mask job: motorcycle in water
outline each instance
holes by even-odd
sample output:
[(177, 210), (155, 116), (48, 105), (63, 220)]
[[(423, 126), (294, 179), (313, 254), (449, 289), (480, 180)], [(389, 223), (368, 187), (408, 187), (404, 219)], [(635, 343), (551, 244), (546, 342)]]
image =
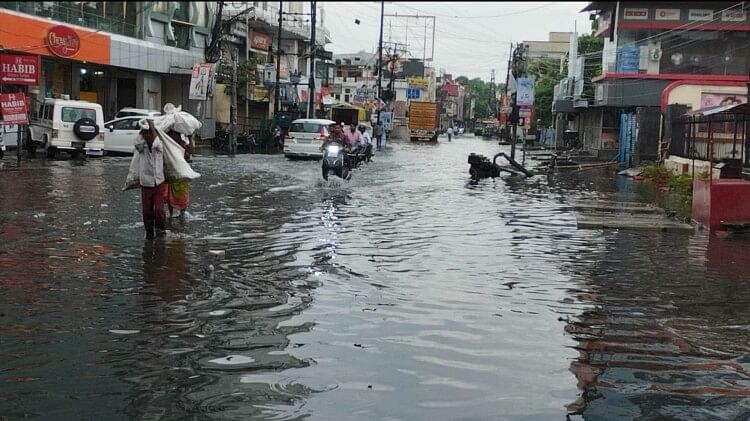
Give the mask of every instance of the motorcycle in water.
[(333, 171), (335, 175), (343, 179), (348, 180), (351, 178), (351, 170), (347, 161), (343, 145), (337, 142), (333, 142), (325, 146), (322, 161), (322, 176), (327, 182), (329, 173)]

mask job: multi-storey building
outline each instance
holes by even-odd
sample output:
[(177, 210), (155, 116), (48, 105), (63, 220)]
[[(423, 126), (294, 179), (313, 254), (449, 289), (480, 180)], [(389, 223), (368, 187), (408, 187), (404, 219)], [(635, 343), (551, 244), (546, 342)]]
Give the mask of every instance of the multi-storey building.
[[(29, 94), (34, 100), (63, 95), (99, 103), (103, 106), (105, 117), (110, 119), (122, 107), (160, 109), (165, 102), (181, 103), (185, 109), (195, 111), (197, 104), (187, 101), (191, 70), (194, 64), (204, 61), (204, 49), (216, 17), (215, 2), (0, 2), (0, 24), (6, 30), (0, 31), (0, 42), (5, 52), (40, 56), (41, 68), (39, 86), (29, 88)], [(55, 43), (64, 43), (66, 48), (55, 48)]]
[[(601, 156), (628, 158), (635, 154), (636, 158), (655, 159), (665, 123), (663, 119), (669, 104), (682, 104), (693, 110), (732, 101), (746, 102), (746, 84), (750, 67), (750, 24), (745, 3), (739, 2), (706, 1), (700, 2), (591, 2), (583, 11), (591, 13), (592, 20), (596, 20), (596, 35), (604, 39), (604, 48), (601, 53), (584, 56), (585, 61), (577, 60), (579, 70), (596, 60), (601, 60), (602, 74), (593, 78), (594, 98), (585, 98), (575, 86), (580, 80), (564, 80), (554, 106), (558, 123), (578, 131), (584, 147)], [(582, 71), (568, 77), (579, 79)]]

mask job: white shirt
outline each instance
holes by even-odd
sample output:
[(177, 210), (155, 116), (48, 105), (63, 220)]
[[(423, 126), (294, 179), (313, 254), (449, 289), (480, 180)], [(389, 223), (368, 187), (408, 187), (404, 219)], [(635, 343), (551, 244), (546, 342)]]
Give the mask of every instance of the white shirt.
[(165, 182), (163, 163), (163, 145), (158, 135), (153, 142), (151, 148), (149, 148), (144, 138), (139, 134), (135, 144), (135, 149), (140, 154), (139, 165), (140, 163), (139, 172), (140, 185), (143, 187), (155, 187), (160, 185)]
[(371, 144), (372, 142), (372, 138), (370, 134), (366, 131), (361, 135), (363, 136), (364, 144), (367, 145)]
[(447, 134), (452, 135), (453, 135), (453, 128), (448, 128), (447, 130)]

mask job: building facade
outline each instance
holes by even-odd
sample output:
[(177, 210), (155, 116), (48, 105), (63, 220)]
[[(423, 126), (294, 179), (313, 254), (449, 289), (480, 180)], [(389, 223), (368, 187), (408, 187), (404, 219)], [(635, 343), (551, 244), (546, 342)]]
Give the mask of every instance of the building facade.
[[(187, 100), (191, 70), (194, 64), (204, 62), (203, 51), (215, 18), (215, 3), (209, 2), (0, 2), (0, 24), (13, 30), (0, 32), (0, 44), (8, 54), (40, 55), (41, 73), (39, 85), (30, 87), (29, 94), (36, 104), (45, 97), (57, 97), (64, 95), (101, 104), (106, 118), (112, 118), (120, 108), (129, 107), (160, 109), (166, 101), (182, 105), (186, 110), (196, 112), (198, 103)], [(64, 48), (54, 48), (57, 42)]]
[[(633, 163), (632, 157), (647, 159), (655, 158), (662, 137), (667, 107), (672, 104), (682, 104), (693, 110), (730, 102), (746, 102), (748, 74), (750, 70), (750, 52), (747, 48), (750, 24), (745, 3), (715, 2), (673, 2), (592, 2), (585, 9), (597, 22), (595, 34), (604, 40), (604, 48), (601, 54), (602, 74), (592, 79), (594, 87), (594, 98), (583, 98), (575, 88), (576, 80), (562, 81), (554, 110), (558, 115), (557, 123), (576, 130), (585, 148), (601, 156), (626, 158), (626, 163)], [(595, 57), (583, 57), (587, 62)]]

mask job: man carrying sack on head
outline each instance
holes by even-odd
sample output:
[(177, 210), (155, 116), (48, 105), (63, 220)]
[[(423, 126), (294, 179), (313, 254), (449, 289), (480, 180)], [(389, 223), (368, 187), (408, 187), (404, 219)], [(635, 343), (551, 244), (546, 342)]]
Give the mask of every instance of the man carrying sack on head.
[(156, 236), (163, 237), (166, 232), (166, 218), (164, 210), (164, 199), (166, 188), (164, 173), (164, 149), (163, 144), (157, 133), (153, 120), (140, 121), (141, 130), (135, 142), (135, 149), (139, 157), (138, 175), (141, 192), (143, 219), (147, 239), (152, 239)]

